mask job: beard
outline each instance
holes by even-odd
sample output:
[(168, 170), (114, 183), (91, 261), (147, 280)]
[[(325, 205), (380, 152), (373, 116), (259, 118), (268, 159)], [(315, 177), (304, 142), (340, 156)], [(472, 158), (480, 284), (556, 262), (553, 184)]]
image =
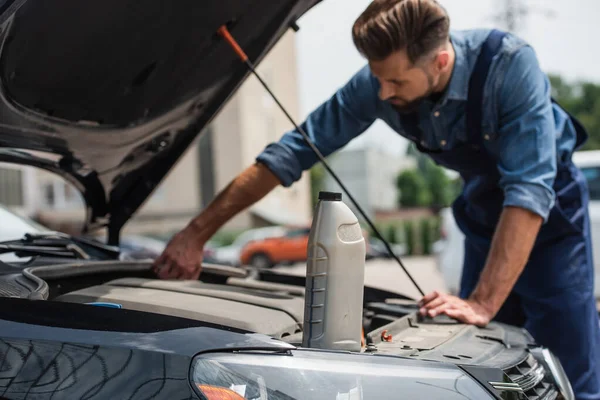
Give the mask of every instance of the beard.
[[(401, 114), (410, 114), (415, 112), (419, 109), (421, 105), (430, 94), (426, 94), (408, 102), (406, 100), (403, 104), (391, 103), (394, 108)], [(400, 100), (402, 99), (395, 98), (395, 100)]]
[(395, 103), (391, 103), (394, 108), (401, 114), (411, 114), (417, 111), (425, 100), (432, 96), (433, 92), (434, 82), (433, 77), (427, 72), (427, 78), (428, 86), (424, 94), (412, 100), (408, 101), (404, 99), (397, 97), (392, 98), (388, 100), (402, 101), (402, 104)]

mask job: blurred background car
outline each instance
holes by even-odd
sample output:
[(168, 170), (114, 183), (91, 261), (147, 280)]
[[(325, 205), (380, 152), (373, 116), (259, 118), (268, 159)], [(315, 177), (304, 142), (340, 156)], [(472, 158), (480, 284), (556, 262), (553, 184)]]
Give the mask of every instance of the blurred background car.
[[(308, 243), (310, 231), (310, 226), (304, 227), (289, 227), (285, 229), (283, 234), (250, 241), (242, 249), (240, 256), (240, 261), (241, 265), (246, 265), (261, 269), (267, 268), (271, 268), (277, 265), (290, 265), (300, 262), (305, 262), (307, 258)], [(373, 237), (363, 228), (363, 235), (366, 240), (366, 259), (383, 258), (391, 258), (382, 241)], [(397, 256), (405, 253), (405, 246), (401, 245), (390, 245)]]
[(140, 235), (124, 235), (120, 242), (120, 246), (123, 251), (127, 252), (130, 257), (142, 259), (147, 258), (153, 259), (159, 257), (166, 246), (166, 241), (161, 240)]
[[(368, 250), (367, 254), (368, 258), (376, 258), (391, 259), (392, 256), (387, 249), (383, 241), (373, 236), (369, 236), (368, 241)], [(390, 246), (393, 252), (397, 257), (401, 257), (406, 254), (407, 246), (404, 244), (400, 244), (390, 243)]]
[(289, 264), (296, 262), (306, 261), (307, 257), (307, 250), (310, 227), (304, 227), (295, 229), (288, 229), (281, 235), (273, 236), (254, 240), (246, 244), (243, 248), (240, 254), (240, 261), (242, 265), (249, 265), (258, 268), (270, 268), (276, 265), (284, 263)]
[[(120, 244), (122, 258), (133, 259), (154, 259), (159, 257), (168, 243), (168, 240), (161, 239), (142, 235), (129, 234), (122, 237)], [(208, 263), (217, 263), (215, 256), (216, 248), (214, 242), (209, 242), (204, 246), (203, 257), (203, 262)]]
[(271, 237), (278, 237), (283, 236), (286, 232), (285, 228), (278, 226), (271, 226), (246, 230), (235, 239), (231, 245), (216, 247), (211, 249), (214, 262), (225, 265), (236, 266), (242, 266), (241, 257), (242, 250), (248, 243)]

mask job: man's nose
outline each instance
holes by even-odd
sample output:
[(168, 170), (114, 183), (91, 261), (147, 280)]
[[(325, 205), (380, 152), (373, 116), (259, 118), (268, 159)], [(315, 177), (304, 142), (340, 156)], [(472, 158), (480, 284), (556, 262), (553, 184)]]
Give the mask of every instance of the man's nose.
[(380, 89), (379, 94), (380, 99), (385, 101), (394, 96), (394, 93), (388, 85), (381, 85)]

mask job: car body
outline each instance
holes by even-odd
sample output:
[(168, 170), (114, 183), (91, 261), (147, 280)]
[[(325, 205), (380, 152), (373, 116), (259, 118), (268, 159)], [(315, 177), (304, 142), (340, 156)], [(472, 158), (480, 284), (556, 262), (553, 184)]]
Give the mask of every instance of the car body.
[[(442, 239), (435, 246), (438, 265), (449, 291), (456, 294), (460, 287), (460, 280), (464, 255), (464, 235), (457, 226), (450, 208), (441, 210), (441, 217), (442, 221), (441, 228)], [(573, 158), (574, 163), (581, 169), (587, 181), (590, 194), (589, 210), (595, 274), (595, 296), (600, 300), (600, 151), (579, 151), (574, 153)]]
[[(304, 325), (304, 310), (319, 306), (307, 293), (307, 279), (276, 272), (204, 264), (200, 281), (158, 280), (152, 270), (152, 260), (123, 259), (119, 246), (122, 229), (249, 73), (246, 67), (216, 31), (226, 25), (252, 61), (258, 63), (289, 28), (297, 28), (296, 20), (319, 2), (315, 0), (128, 1), (6, 0), (0, 7), (0, 79), (0, 161), (39, 167), (63, 176), (80, 191), (86, 204), (84, 234), (106, 229), (108, 244), (55, 232), (30, 234), (0, 244), (2, 252), (28, 255), (28, 262), (0, 263), (0, 396), (12, 399), (286, 399), (375, 399), (386, 398), (469, 399), (518, 398), (555, 399), (560, 393), (570, 399), (573, 395), (560, 364), (548, 350), (534, 343), (525, 329), (493, 323), (483, 329), (442, 318), (423, 319), (418, 316), (416, 302), (400, 294), (367, 287), (346, 287), (349, 296), (363, 291), (363, 308), (347, 312), (362, 314), (364, 337), (352, 338), (362, 346), (354, 351), (303, 346), (303, 336), (316, 334)], [(331, 281), (346, 284), (341, 276), (328, 276)], [(346, 295), (332, 301), (347, 301)]]
[(269, 268), (282, 263), (290, 263), (306, 261), (310, 227), (290, 229), (285, 230), (284, 234), (275, 236), (267, 237), (251, 241), (244, 246), (240, 254), (240, 261), (242, 265), (251, 265), (257, 268)]

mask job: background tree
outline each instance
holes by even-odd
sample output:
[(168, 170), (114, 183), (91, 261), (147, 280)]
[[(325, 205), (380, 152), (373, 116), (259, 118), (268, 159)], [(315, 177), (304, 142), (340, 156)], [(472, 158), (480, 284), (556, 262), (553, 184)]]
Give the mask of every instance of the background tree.
[(451, 204), (454, 199), (451, 180), (444, 168), (437, 166), (429, 157), (426, 162), (424, 171), (423, 172), (431, 197), (431, 202), (430, 206), (438, 208), (441, 207), (446, 207)]
[(402, 207), (418, 207), (429, 206), (431, 203), (431, 195), (426, 181), (422, 175), (415, 169), (408, 169), (410, 170), (405, 170), (400, 173), (397, 178), (396, 185), (399, 191), (399, 205)]
[(589, 135), (588, 141), (580, 150), (593, 150), (600, 149), (600, 85), (592, 82), (567, 82), (562, 77), (554, 75), (550, 75), (553, 96), (559, 104), (579, 120), (585, 127)]
[(310, 174), (311, 196), (311, 204), (313, 209), (314, 209), (318, 201), (319, 192), (323, 190), (324, 183), (326, 171), (322, 164), (318, 161), (310, 170)]
[[(426, 155), (418, 151), (412, 142), (408, 147), (406, 154), (412, 157), (416, 160), (416, 168), (402, 171), (399, 175), (397, 181), (397, 187), (400, 193), (400, 206), (409, 207), (423, 206), (440, 208), (449, 206), (456, 196), (456, 190), (452, 181), (444, 169), (436, 164)], [(413, 190), (418, 190), (413, 194), (408, 194), (407, 192)]]

